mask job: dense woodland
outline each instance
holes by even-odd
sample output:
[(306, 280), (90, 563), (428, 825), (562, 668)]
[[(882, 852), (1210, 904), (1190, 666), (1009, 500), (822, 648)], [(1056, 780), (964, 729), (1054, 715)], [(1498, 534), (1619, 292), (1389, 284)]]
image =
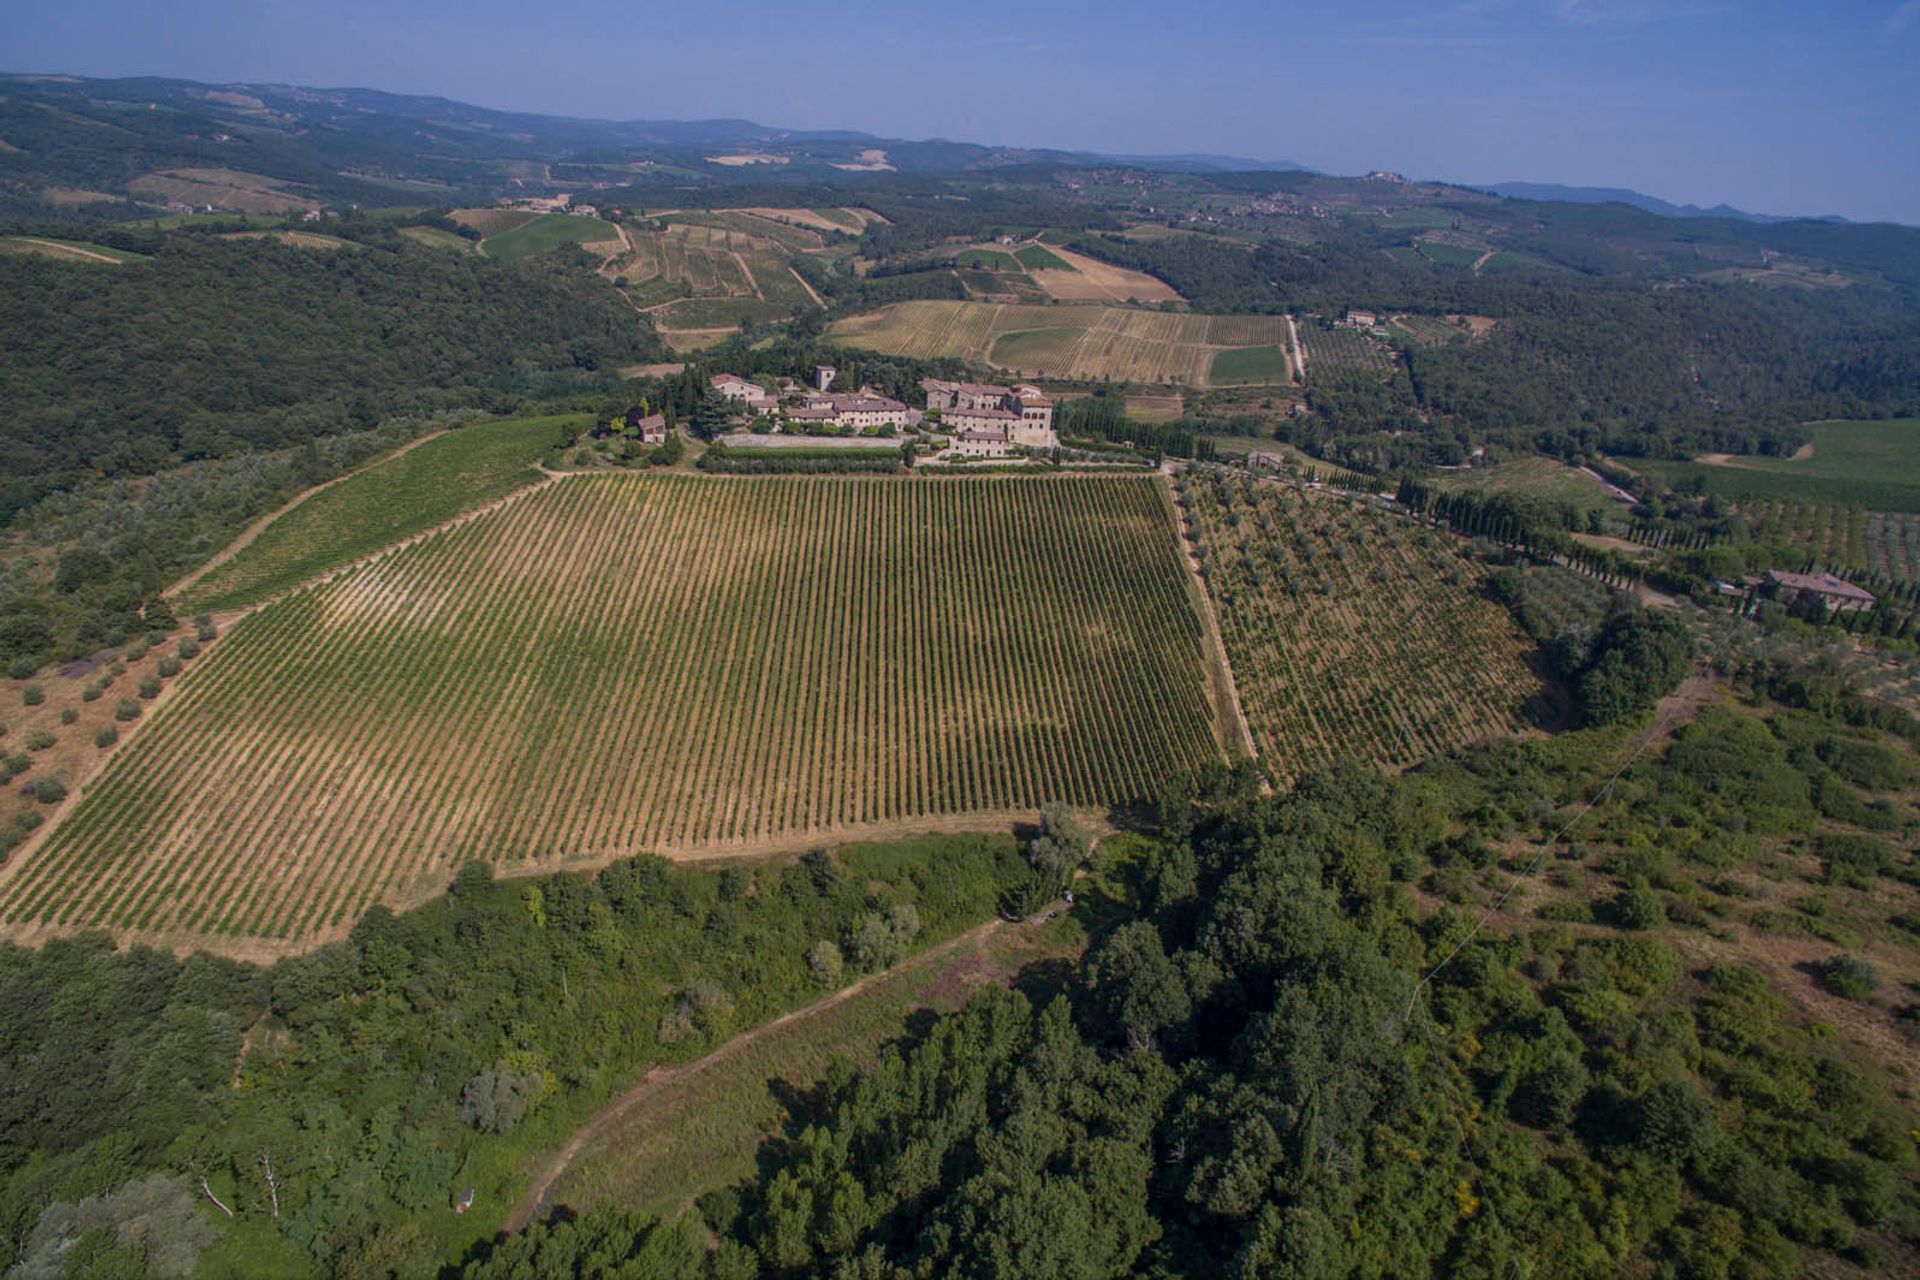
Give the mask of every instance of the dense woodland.
[[(1890, 1275), (1912, 1264), (1920, 1237), (1913, 1118), (1891, 1103), (1875, 1067), (1805, 1024), (1762, 972), (1738, 961), (1684, 961), (1684, 933), (1713, 927), (1700, 889), (1781, 838), (1821, 853), (1810, 876), (1871, 889), (1878, 876), (1920, 879), (1912, 858), (1867, 835), (1812, 838), (1815, 779), (1865, 802), (1911, 787), (1912, 756), (1840, 716), (1778, 710), (1768, 719), (1725, 705), (1625, 774), (1617, 798), (1572, 845), (1546, 836), (1599, 781), (1623, 739), (1605, 732), (1502, 747), (1426, 766), (1399, 780), (1338, 768), (1273, 799), (1222, 791), (1195, 813), (1177, 791), (1162, 802), (1166, 830), (1098, 877), (1112, 923), (1057, 995), (985, 995), (862, 1073), (841, 1075), (753, 1186), (700, 1202), (706, 1224), (725, 1236), (708, 1275), (1182, 1277), (1486, 1276), (1794, 1276), (1827, 1252)], [(698, 1231), (600, 1209), (538, 1226), (477, 1259), (471, 1277), (660, 1276), (699, 1265)], [(1594, 906), (1580, 893), (1520, 927), (1472, 932), (1481, 886), (1505, 883), (1533, 852), (1598, 868), (1617, 889)], [(1413, 886), (1452, 902), (1434, 913), (1414, 908)], [(1864, 966), (1836, 951), (1835, 984)]]
[(556, 259), (513, 267), (395, 241), (390, 247), (317, 251), (265, 241), (172, 235), (154, 238), (151, 260), (119, 269), (0, 255), (0, 329), (10, 336), (0, 356), (0, 522), (49, 493), (95, 477), (149, 474), (181, 461), (284, 446), (457, 407), (513, 409), (530, 397), (561, 395), (611, 383), (618, 363), (664, 358), (664, 349), (609, 285)]

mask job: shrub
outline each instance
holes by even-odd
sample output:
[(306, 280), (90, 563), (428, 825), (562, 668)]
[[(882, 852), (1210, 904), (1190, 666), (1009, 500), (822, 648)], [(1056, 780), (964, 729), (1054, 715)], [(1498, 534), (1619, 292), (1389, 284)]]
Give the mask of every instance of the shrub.
[(78, 718), (78, 712), (75, 708), (68, 707), (61, 710), (59, 717), (61, 725), (70, 725), (76, 722)]
[(96, 747), (105, 748), (114, 745), (118, 739), (118, 729), (112, 725), (106, 725), (96, 730), (93, 739)]
[(22, 692), (23, 703), (28, 706), (37, 706), (42, 704), (46, 698), (43, 687), (37, 683), (29, 683), (23, 687)]
[(1894, 861), (1893, 850), (1883, 842), (1869, 837), (1846, 834), (1830, 834), (1819, 837), (1818, 851), (1823, 861), (1825, 883), (1845, 885), (1863, 889), (1869, 888), (1876, 877), (1890, 868)]
[(535, 1107), (548, 1091), (546, 1078), (538, 1072), (516, 1072), (503, 1060), (468, 1080), (462, 1090), (459, 1109), (460, 1119), (482, 1132), (505, 1133), (510, 1131)]
[(34, 798), (42, 804), (52, 805), (64, 800), (67, 795), (67, 789), (58, 779), (49, 777), (36, 781), (33, 788)]
[(28, 757), (22, 754), (15, 754), (0, 760), (0, 781), (10, 780), (18, 775), (27, 771), (31, 766)]
[(150, 675), (142, 678), (138, 687), (139, 696), (143, 699), (152, 700), (160, 694), (163, 686), (160, 677), (156, 675)]
[(1819, 967), (1819, 976), (1822, 984), (1833, 993), (1847, 999), (1864, 1000), (1879, 986), (1879, 975), (1874, 966), (1858, 957), (1843, 954), (1832, 957)]
[(806, 959), (810, 972), (816, 981), (827, 987), (837, 986), (844, 966), (840, 948), (831, 940), (821, 940), (807, 952)]
[(196, 623), (196, 639), (202, 643), (211, 641), (217, 637), (218, 633), (216, 626), (208, 619), (204, 617)]
[(23, 832), (30, 832), (42, 825), (44, 820), (43, 815), (35, 811), (29, 810), (17, 814), (14, 820), (16, 827)]
[(30, 751), (40, 751), (48, 749), (55, 745), (57, 739), (53, 733), (44, 729), (37, 729), (30, 732), (26, 738), (26, 745)]
[(24, 680), (32, 677), (39, 670), (39, 664), (32, 659), (23, 657), (10, 660), (7, 669), (7, 673), (10, 678)]
[(82, 692), (82, 699), (86, 702), (92, 702), (97, 700), (102, 696), (103, 686), (97, 683), (86, 685)]
[(198, 656), (200, 649), (199, 642), (192, 637), (183, 637), (178, 643), (176, 650), (177, 658), (184, 660), (188, 660)]
[(1660, 895), (1645, 879), (1636, 878), (1614, 900), (1612, 906), (1614, 920), (1620, 927), (1637, 930), (1654, 928), (1666, 921), (1666, 910)]
[(162, 657), (157, 664), (157, 675), (164, 678), (170, 678), (178, 674), (182, 668), (180, 660), (174, 657)]
[(116, 720), (123, 722), (135, 720), (141, 713), (140, 705), (135, 700), (122, 698), (117, 703), (115, 713)]

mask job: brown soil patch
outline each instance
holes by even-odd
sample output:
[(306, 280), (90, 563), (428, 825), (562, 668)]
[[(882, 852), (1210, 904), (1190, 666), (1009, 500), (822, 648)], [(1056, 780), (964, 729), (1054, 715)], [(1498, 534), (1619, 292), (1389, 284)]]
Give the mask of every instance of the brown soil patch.
[(1184, 302), (1182, 296), (1166, 283), (1145, 273), (1105, 263), (1057, 246), (1046, 246), (1051, 253), (1069, 264), (1071, 270), (1047, 269), (1029, 269), (1029, 275), (1051, 296), (1062, 301), (1091, 301)]

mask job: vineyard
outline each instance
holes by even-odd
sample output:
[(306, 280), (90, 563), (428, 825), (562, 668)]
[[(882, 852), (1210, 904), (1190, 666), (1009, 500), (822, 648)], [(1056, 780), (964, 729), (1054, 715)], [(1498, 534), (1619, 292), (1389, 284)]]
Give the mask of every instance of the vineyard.
[[(621, 282), (633, 304), (649, 311), (656, 324), (665, 329), (683, 330), (735, 326), (743, 318), (758, 322), (787, 317), (795, 307), (812, 303), (812, 297), (788, 264), (788, 250), (777, 240), (735, 228), (675, 223), (660, 231), (630, 231), (631, 250), (605, 264), (602, 273)], [(751, 221), (786, 235), (803, 234), (819, 240), (817, 233), (760, 219)]]
[(1524, 706), (1541, 688), (1522, 658), (1523, 639), (1506, 610), (1481, 595), (1479, 569), (1460, 553), (1458, 540), (1355, 499), (1269, 482), (1196, 471), (1179, 493), (1218, 615), (1247, 721), (1270, 774), (1282, 781), (1345, 757), (1394, 766), (1524, 726)]
[(1741, 511), (1750, 520), (1755, 540), (1782, 543), (1803, 549), (1814, 562), (1831, 567), (1869, 573), (1896, 582), (1920, 582), (1920, 516), (1912, 513), (1871, 511), (1852, 505), (1761, 500), (1742, 504)]
[(559, 481), (247, 614), (102, 770), (37, 850), (14, 859), (0, 883), (0, 919), (12, 933), (99, 927), (169, 938), (227, 937), (275, 947), (338, 933), (370, 905), (428, 896), (468, 859), (526, 866), (587, 865), (642, 851), (724, 854), (948, 815), (1028, 813), (1052, 799), (1090, 807), (1154, 794), (1163, 779), (1218, 753), (1200, 632), (1164, 491), (1157, 479), (1011, 477), (941, 481), (585, 475)]
[(589, 424), (585, 414), (486, 422), (449, 431), (314, 492), (263, 527), (255, 538), (187, 584), (176, 594), (190, 610), (225, 610), (251, 604), (429, 528), (541, 479), (535, 465), (542, 453)]
[(1327, 326), (1310, 317), (1297, 324), (1309, 377), (1316, 373), (1355, 370), (1385, 373), (1394, 366), (1395, 356), (1391, 348), (1353, 329)]
[(955, 356), (1032, 376), (1208, 385), (1216, 356), (1227, 349), (1277, 346), (1285, 341), (1285, 319), (1271, 316), (1214, 316), (1097, 306), (996, 304), (981, 302), (909, 301), (834, 322), (830, 335), (850, 345), (887, 354), (917, 357)]

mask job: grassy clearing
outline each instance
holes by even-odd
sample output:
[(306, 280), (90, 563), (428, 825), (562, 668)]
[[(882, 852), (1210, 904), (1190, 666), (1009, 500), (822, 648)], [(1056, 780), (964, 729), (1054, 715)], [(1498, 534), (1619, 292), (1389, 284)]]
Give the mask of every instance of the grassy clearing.
[(1215, 355), (1210, 371), (1209, 380), (1216, 385), (1283, 382), (1289, 379), (1290, 367), (1285, 350), (1277, 345), (1223, 350)]
[(185, 595), (184, 608), (221, 610), (241, 607), (340, 566), (539, 479), (532, 465), (563, 432), (585, 422), (577, 416), (502, 420), (462, 428), (340, 480), (283, 514), (233, 557), (204, 576)]
[(1047, 269), (1068, 270), (1073, 269), (1066, 260), (1042, 245), (1032, 244), (1021, 248), (1013, 255), (1021, 267), (1032, 269)]
[(123, 265), (147, 260), (145, 255), (94, 243), (41, 237), (6, 236), (0, 238), (0, 252), (14, 253), (48, 257), (59, 260), (107, 265)]
[(530, 255), (546, 252), (565, 244), (580, 244), (617, 242), (619, 237), (613, 225), (597, 218), (577, 217), (566, 214), (548, 214), (509, 230), (489, 237), (482, 242), (481, 250), (486, 256), (504, 261), (515, 261)]
[(796, 1121), (794, 1104), (822, 1081), (835, 1058), (860, 1066), (871, 1064), (884, 1046), (908, 1037), (920, 1012), (953, 1012), (984, 986), (1008, 984), (1022, 967), (1037, 960), (1072, 960), (1084, 948), (1085, 932), (1070, 916), (1045, 927), (1006, 927), (899, 967), (837, 1004), (784, 1023), (699, 1071), (675, 1077), (627, 1110), (589, 1142), (554, 1188), (549, 1200), (578, 1209), (612, 1202), (662, 1216), (675, 1215), (704, 1193), (750, 1177), (761, 1144), (790, 1130)]
[(400, 235), (424, 245), (464, 253), (477, 252), (476, 243), (454, 233), (438, 227), (412, 226), (398, 229)]
[(1850, 504), (1881, 511), (1920, 513), (1920, 419), (1811, 423), (1812, 455), (1804, 458), (1720, 457), (1687, 462), (1647, 459), (1631, 459), (1634, 469), (1659, 476), (1677, 489), (1699, 488), (1728, 499), (1769, 499), (1790, 502)]
[[(1162, 778), (1217, 755), (1200, 629), (1160, 482), (1147, 478), (886, 479), (578, 475), (247, 614), (89, 786), (41, 848), (0, 889), (0, 915), (17, 928), (112, 928), (132, 935), (297, 942), (338, 933), (374, 902), (404, 902), (441, 891), (453, 868), (473, 858), (529, 869), (589, 865), (647, 850), (699, 856), (755, 852), (844, 835), (1002, 821), (1053, 800), (1092, 809), (1156, 794)], [(376, 467), (354, 500), (403, 534), (419, 517)], [(373, 520), (323, 521), (339, 557), (361, 545)]]
[(1624, 509), (1622, 504), (1610, 496), (1603, 482), (1588, 473), (1546, 457), (1526, 456), (1490, 466), (1436, 471), (1425, 479), (1435, 488), (1452, 492), (1528, 494), (1567, 504), (1583, 512), (1598, 511), (1607, 514), (1618, 514)]
[(1479, 571), (1452, 537), (1352, 499), (1243, 478), (1197, 473), (1185, 484), (1185, 500), (1248, 722), (1269, 775), (1283, 781), (1343, 758), (1400, 766), (1473, 741), (1512, 732), (1525, 726), (1524, 705), (1541, 687), (1522, 659), (1524, 640), (1506, 610), (1479, 592)]
[(1441, 241), (1423, 240), (1417, 243), (1418, 252), (1431, 262), (1442, 266), (1470, 267), (1483, 256), (1484, 250)]

